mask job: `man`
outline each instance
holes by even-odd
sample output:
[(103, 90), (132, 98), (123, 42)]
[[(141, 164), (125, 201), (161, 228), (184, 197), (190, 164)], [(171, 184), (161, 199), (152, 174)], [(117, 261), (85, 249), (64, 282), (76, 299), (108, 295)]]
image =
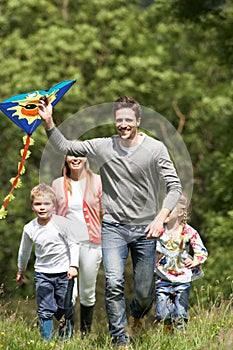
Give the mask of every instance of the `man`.
[[(67, 140), (54, 125), (52, 114), (52, 107), (47, 98), (41, 99), (39, 105), (39, 113), (44, 122), (50, 142), (55, 149), (65, 154), (69, 153), (75, 156), (94, 157), (99, 166), (103, 189), (104, 219), (102, 223), (102, 242), (103, 262), (106, 279), (106, 291), (105, 295), (106, 307), (109, 323), (109, 328), (113, 343), (117, 347), (127, 348), (130, 343), (129, 335), (126, 329), (127, 324), (124, 291), (124, 271), (129, 249), (130, 250), (133, 264), (134, 295), (130, 305), (130, 322), (132, 330), (137, 332), (143, 327), (144, 317), (151, 309), (154, 295), (154, 267), (156, 242), (155, 238), (159, 236), (165, 220), (176, 204), (181, 194), (181, 185), (173, 164), (163, 143), (148, 136), (138, 131), (142, 114), (141, 107), (137, 101), (130, 97), (124, 96), (114, 102), (114, 111), (117, 134), (107, 138), (98, 138), (81, 142)], [(157, 214), (159, 185), (160, 178), (164, 181), (167, 192), (163, 202), (161, 210)]]

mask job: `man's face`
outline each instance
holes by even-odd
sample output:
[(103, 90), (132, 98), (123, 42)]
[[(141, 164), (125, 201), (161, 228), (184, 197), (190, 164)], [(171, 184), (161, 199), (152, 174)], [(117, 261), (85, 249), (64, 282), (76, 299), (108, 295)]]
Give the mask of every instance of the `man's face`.
[(39, 196), (35, 196), (35, 197), (32, 204), (32, 209), (37, 217), (38, 219), (38, 223), (42, 225), (45, 225), (50, 219), (55, 209), (54, 204), (52, 200), (50, 195), (44, 194), (46, 195)]
[(137, 121), (135, 114), (133, 110), (129, 108), (123, 108), (116, 111), (116, 118), (115, 116), (116, 128), (118, 133), (121, 139), (126, 140), (135, 140), (136, 142), (137, 133), (137, 129), (140, 123), (140, 122), (139, 118)]

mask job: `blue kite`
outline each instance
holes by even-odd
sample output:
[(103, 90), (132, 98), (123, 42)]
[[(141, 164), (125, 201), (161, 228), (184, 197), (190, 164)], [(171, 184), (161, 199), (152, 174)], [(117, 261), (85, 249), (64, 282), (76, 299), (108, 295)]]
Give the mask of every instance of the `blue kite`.
[(18, 172), (16, 177), (10, 180), (12, 185), (11, 190), (8, 195), (4, 198), (4, 202), (2, 207), (0, 209), (0, 219), (6, 218), (7, 213), (6, 208), (8, 204), (14, 197), (12, 193), (15, 187), (20, 187), (20, 183), (19, 178), (24, 172), (24, 164), (25, 160), (29, 157), (30, 153), (28, 150), (29, 146), (33, 144), (33, 140), (31, 139), (31, 135), (42, 122), (38, 112), (38, 107), (39, 99), (44, 96), (47, 96), (53, 106), (55, 106), (66, 92), (71, 88), (76, 81), (76, 80), (69, 80), (61, 82), (55, 85), (47, 90), (37, 90), (30, 92), (14, 96), (0, 103), (0, 110), (11, 120), (24, 131), (25, 131), (27, 135), (26, 138), (23, 138), (24, 148), (21, 152), (22, 157), (20, 162), (18, 165)]

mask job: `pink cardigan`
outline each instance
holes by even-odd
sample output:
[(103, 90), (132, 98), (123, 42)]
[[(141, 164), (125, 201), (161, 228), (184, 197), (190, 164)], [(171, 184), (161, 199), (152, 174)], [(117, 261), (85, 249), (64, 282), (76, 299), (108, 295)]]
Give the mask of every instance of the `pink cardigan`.
[[(102, 186), (100, 176), (96, 174), (93, 174), (93, 188), (95, 193), (88, 190), (88, 181), (86, 181), (86, 184), (83, 201), (83, 212), (87, 227), (89, 235), (89, 241), (96, 244), (101, 244), (101, 220), (100, 215), (103, 215), (102, 198)], [(52, 187), (56, 194), (57, 203), (56, 212), (57, 215), (66, 216), (67, 209), (68, 205), (68, 190), (64, 181), (64, 177), (56, 178), (52, 183)]]

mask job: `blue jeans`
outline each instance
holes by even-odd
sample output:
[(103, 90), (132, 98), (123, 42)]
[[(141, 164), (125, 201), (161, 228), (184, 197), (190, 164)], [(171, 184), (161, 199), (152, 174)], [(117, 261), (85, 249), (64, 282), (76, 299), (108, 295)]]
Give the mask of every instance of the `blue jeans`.
[(147, 239), (144, 232), (146, 225), (140, 226), (127, 226), (115, 223), (110, 223), (102, 222), (102, 240), (103, 262), (105, 272), (106, 282), (105, 300), (107, 313), (109, 322), (109, 327), (110, 333), (113, 338), (128, 337), (125, 327), (127, 326), (126, 309), (124, 293), (124, 278), (125, 266), (129, 250), (131, 254), (133, 269), (134, 295), (130, 305), (130, 312), (133, 317), (140, 318), (147, 314), (152, 307), (154, 295), (154, 270), (155, 256), (156, 240), (152, 239)]
[(36, 286), (36, 293), (38, 308), (37, 312), (40, 319), (52, 319), (54, 315), (59, 321), (63, 315), (68, 319), (72, 316), (73, 312), (72, 295), (74, 280), (68, 280), (67, 272), (55, 274), (48, 274), (37, 272), (34, 273), (34, 278)]
[(190, 291), (191, 284), (190, 282), (184, 283), (177, 283), (171, 282), (164, 280), (160, 280), (156, 285), (156, 319), (158, 322), (163, 321), (167, 324), (173, 323), (177, 328), (181, 327), (188, 322), (188, 303)]

